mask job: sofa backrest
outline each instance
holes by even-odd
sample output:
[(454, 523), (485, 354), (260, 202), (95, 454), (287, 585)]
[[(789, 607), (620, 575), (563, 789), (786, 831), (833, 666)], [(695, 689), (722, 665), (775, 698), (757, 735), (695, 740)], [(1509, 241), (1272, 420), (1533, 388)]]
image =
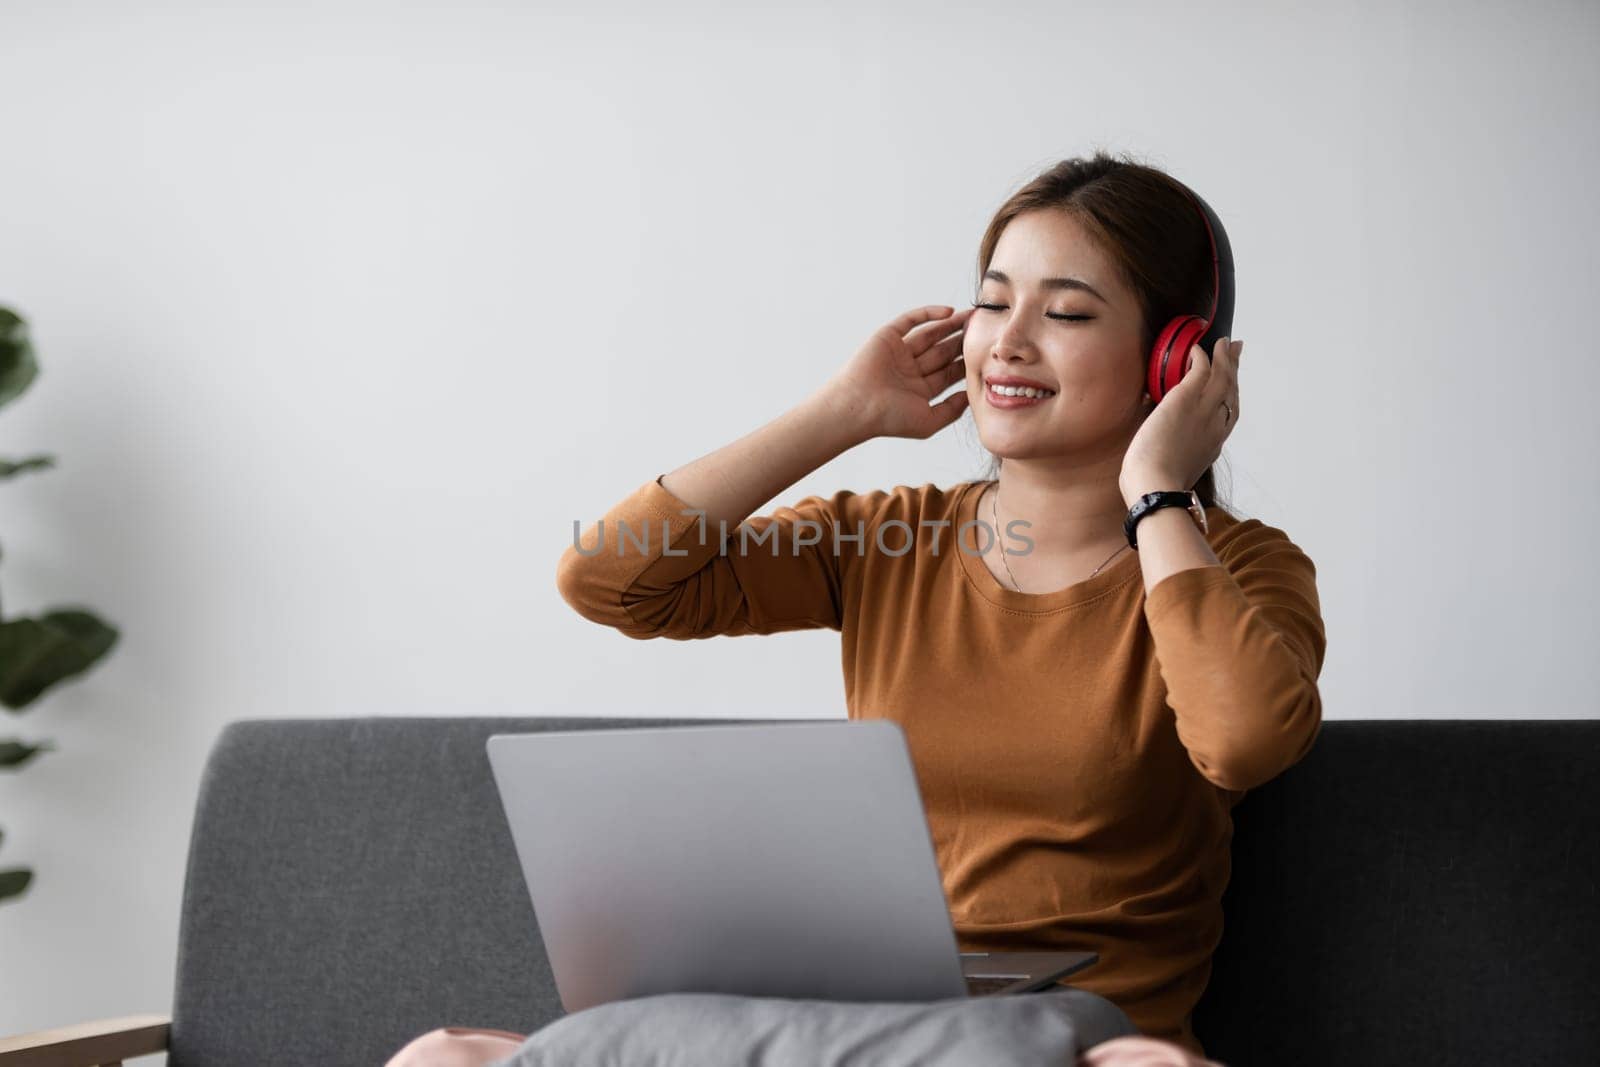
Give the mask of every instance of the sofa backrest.
[(1600, 720), (1329, 720), (1307, 757), (1283, 775), (1246, 795), (1234, 810), (1233, 873), (1224, 901), (1225, 931), (1194, 1026), (1209, 1055), (1235, 1067), (1259, 1064), (1600, 1064), (1600, 907)]
[(441, 1026), (477, 1026), (530, 1033), (563, 1014), (484, 748), (490, 734), (637, 726), (704, 725), (706, 720), (565, 718), (374, 718), (236, 720), (221, 731), (202, 775), (184, 885), (168, 1067), (247, 1067), (254, 1064), (377, 1067), (414, 1037)]
[[(1227, 930), (1196, 1025), (1210, 1055), (1231, 1065), (1408, 1062), (1600, 1062), (1594, 1052), (1597, 795), (1594, 755), (1600, 724), (1589, 722), (1334, 722), (1300, 766), (1244, 798), (1236, 812), (1235, 874), (1226, 899)], [(238, 721), (224, 728), (207, 762), (198, 799), (182, 907), (169, 1063), (174, 1067), (299, 1063), (376, 1065), (422, 1032), (450, 1024), (530, 1032), (563, 1015), (487, 761), (484, 744), (491, 733), (771, 721), (544, 717), (284, 719)]]

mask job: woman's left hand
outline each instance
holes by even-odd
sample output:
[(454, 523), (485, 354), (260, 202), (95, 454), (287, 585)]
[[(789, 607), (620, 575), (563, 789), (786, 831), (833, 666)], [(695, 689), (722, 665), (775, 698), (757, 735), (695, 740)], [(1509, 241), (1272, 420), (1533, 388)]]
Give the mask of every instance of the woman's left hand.
[(1237, 424), (1240, 413), (1237, 374), (1243, 343), (1224, 336), (1216, 343), (1214, 355), (1208, 357), (1199, 345), (1191, 346), (1190, 361), (1181, 380), (1156, 404), (1130, 442), (1123, 461), (1119, 484), (1125, 498), (1131, 502), (1143, 494), (1159, 490), (1190, 490), (1220, 454), (1222, 445)]

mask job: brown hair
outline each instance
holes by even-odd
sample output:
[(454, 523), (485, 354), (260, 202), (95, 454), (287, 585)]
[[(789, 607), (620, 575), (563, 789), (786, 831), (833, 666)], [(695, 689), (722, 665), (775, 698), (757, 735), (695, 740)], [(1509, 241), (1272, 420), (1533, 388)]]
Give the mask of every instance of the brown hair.
[[(1158, 333), (1173, 316), (1204, 313), (1210, 308), (1213, 283), (1209, 241), (1201, 214), (1185, 189), (1162, 171), (1126, 156), (1112, 156), (1101, 150), (1089, 158), (1073, 158), (1057, 162), (1009, 197), (990, 220), (980, 245), (977, 275), (980, 285), (1004, 229), (1017, 215), (1042, 208), (1068, 211), (1105, 250), (1140, 303), (1143, 318), (1140, 358), (1146, 360)], [(1227, 508), (1217, 497), (1213, 464), (1192, 487), (1205, 505)], [(1002, 460), (992, 455), (987, 479), (997, 477)]]

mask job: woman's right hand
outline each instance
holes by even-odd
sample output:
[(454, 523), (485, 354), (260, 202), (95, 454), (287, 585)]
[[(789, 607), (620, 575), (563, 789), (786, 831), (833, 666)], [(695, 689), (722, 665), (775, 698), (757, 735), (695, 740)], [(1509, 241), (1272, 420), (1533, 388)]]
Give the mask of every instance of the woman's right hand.
[(867, 437), (887, 436), (926, 439), (956, 420), (966, 409), (968, 400), (965, 388), (932, 406), (929, 400), (966, 377), (966, 365), (961, 354), (965, 323), (973, 308), (951, 312), (947, 305), (931, 305), (908, 311), (879, 328), (823, 389), (840, 411), (856, 421)]

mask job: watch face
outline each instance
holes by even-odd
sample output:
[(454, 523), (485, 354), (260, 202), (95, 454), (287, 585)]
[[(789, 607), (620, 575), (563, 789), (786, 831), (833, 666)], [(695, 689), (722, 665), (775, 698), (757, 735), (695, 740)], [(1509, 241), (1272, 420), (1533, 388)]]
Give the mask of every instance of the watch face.
[(1190, 490), (1189, 495), (1191, 501), (1189, 511), (1194, 517), (1202, 532), (1208, 532), (1207, 520), (1202, 502), (1196, 491)]

